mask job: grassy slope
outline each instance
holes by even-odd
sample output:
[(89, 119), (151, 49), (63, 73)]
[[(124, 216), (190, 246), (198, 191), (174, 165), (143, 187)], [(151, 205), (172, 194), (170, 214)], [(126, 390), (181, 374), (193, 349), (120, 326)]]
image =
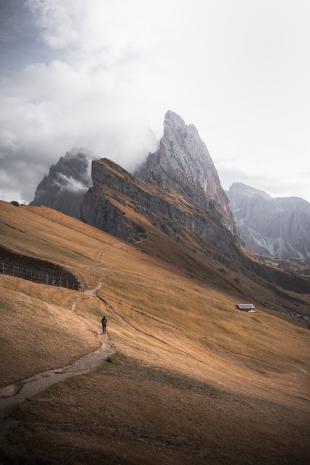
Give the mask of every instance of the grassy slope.
[(35, 451), (35, 456), (50, 463), (83, 464), (136, 465), (250, 465), (306, 465), (307, 461), (307, 413), (302, 408), (256, 397), (257, 388), (253, 385), (253, 394), (248, 396), (231, 392), (171, 370), (158, 369), (154, 364), (143, 364), (139, 361), (118, 355), (111, 363), (105, 363), (102, 369), (91, 375), (72, 379), (51, 389), (39, 398), (29, 401), (16, 413), (16, 417), (23, 425), (12, 433), (12, 439), (17, 436), (22, 442)]
[(96, 335), (89, 331), (76, 315), (69, 310), (69, 306), (76, 298), (73, 292), (55, 289), (51, 286), (39, 286), (30, 282), (9, 277), (0, 276), (0, 311), (1, 323), (0, 334), (1, 356), (0, 387), (31, 376), (39, 372), (66, 365), (84, 354), (96, 349), (99, 345)]
[[(260, 463), (264, 455), (257, 455), (257, 448), (266, 455), (278, 454), (284, 464), (289, 449), (302, 464), (304, 453), (306, 420), (307, 372), (309, 365), (309, 354), (306, 349), (307, 331), (270, 314), (267, 308), (260, 307), (256, 314), (242, 314), (233, 309), (238, 298), (218, 270), (213, 272), (210, 263), (206, 265), (205, 279), (201, 281), (201, 272), (196, 274), (190, 261), (185, 265), (186, 271), (145, 253), (110, 236), (52, 210), (37, 207), (17, 208), (1, 202), (0, 217), (0, 243), (20, 252), (51, 260), (71, 269), (89, 286), (96, 286), (100, 280), (103, 284), (100, 293), (103, 302), (96, 299), (83, 300), (77, 307), (78, 312), (99, 323), (103, 310), (109, 316), (109, 336), (122, 356), (113, 364), (92, 375), (77, 378), (51, 389), (43, 396), (44, 404), (35, 400), (22, 407), (20, 413), (26, 425), (21, 433), (24, 441), (41, 444), (43, 453), (54, 443), (64, 456), (74, 447), (94, 456), (96, 450), (109, 458), (110, 463), (155, 463), (156, 454), (162, 456), (161, 463), (200, 463), (197, 458), (212, 446), (215, 457), (210, 463), (252, 463)], [(0, 277), (1, 283), (10, 281), (10, 292), (17, 292), (21, 303), (27, 309), (27, 295), (46, 308), (46, 291), (49, 287), (35, 284), (21, 285), (18, 279)], [(63, 307), (67, 316), (74, 291), (52, 289), (56, 309)], [(44, 361), (51, 365), (64, 363), (59, 354), (47, 353)], [(150, 449), (142, 462), (140, 436), (144, 432)], [(187, 445), (188, 460), (176, 450), (178, 441)], [(31, 348), (25, 336), (20, 333), (19, 345)], [(3, 330), (11, 337), (14, 317)], [(36, 325), (32, 329), (37, 338), (41, 338), (42, 326)], [(28, 436), (27, 421), (36, 432), (30, 441)], [(264, 451), (255, 441), (255, 435), (266, 442)], [(168, 252), (176, 257), (181, 253), (170, 244)], [(97, 408), (99, 417), (94, 424), (92, 410)], [(73, 426), (63, 435), (63, 422)], [(41, 432), (40, 422), (52, 425)], [(243, 433), (241, 441), (239, 430), (247, 430), (250, 425), (251, 433)], [(6, 295), (1, 286), (0, 297), (6, 302)], [(57, 321), (57, 331), (65, 331)], [(124, 453), (133, 461), (125, 462)], [(248, 461), (241, 462), (242, 453)], [(73, 431), (82, 429), (78, 436)], [(151, 247), (146, 242), (141, 247)], [(231, 461), (225, 461), (227, 453)], [(195, 456), (195, 462), (189, 460)]]

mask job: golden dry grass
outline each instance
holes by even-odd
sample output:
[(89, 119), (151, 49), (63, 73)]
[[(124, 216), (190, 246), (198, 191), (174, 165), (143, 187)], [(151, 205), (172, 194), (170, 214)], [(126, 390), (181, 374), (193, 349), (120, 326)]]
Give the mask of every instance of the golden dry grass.
[(48, 391), (38, 399), (33, 399), (16, 412), (15, 417), (24, 425), (12, 432), (12, 439), (18, 435), (22, 443), (35, 452), (29, 454), (29, 461), (33, 457), (39, 458), (45, 463), (57, 464), (61, 463), (91, 465), (99, 464), (120, 465), (262, 465), (305, 465), (307, 461), (307, 431), (305, 427), (308, 415), (301, 408), (284, 406), (275, 400), (267, 401), (256, 397), (254, 393), (249, 397), (180, 375), (177, 371), (159, 369), (118, 355), (109, 363), (105, 363), (101, 370), (91, 375), (72, 379)]
[[(309, 394), (309, 336), (307, 330), (278, 317), (268, 305), (260, 305), (256, 314), (245, 314), (235, 310), (233, 305), (241, 299), (239, 291), (232, 284), (235, 275), (228, 270), (220, 271), (219, 265), (197, 256), (197, 261), (170, 240), (150, 229), (149, 239), (136, 247), (124, 243), (98, 230), (52, 210), (41, 207), (16, 207), (0, 202), (0, 243), (18, 252), (47, 259), (71, 270), (89, 287), (102, 283), (98, 299), (82, 299), (75, 311), (99, 325), (102, 313), (108, 314), (108, 333), (113, 344), (123, 357), (112, 374), (107, 374), (105, 368), (100, 372), (68, 381), (52, 389), (20, 410), (20, 415), (25, 419), (24, 441), (30, 441), (28, 432), (34, 428), (36, 432), (32, 441), (61, 450), (80, 450), (109, 457), (109, 463), (227, 463), (263, 463), (256, 460), (257, 448), (261, 448), (261, 459), (267, 463), (296, 465), (303, 462), (283, 462), (289, 450), (288, 439), (292, 435), (292, 451), (303, 447), (306, 428), (306, 416), (309, 412), (306, 400)], [(12, 282), (11, 292), (17, 293), (21, 308), (27, 309), (27, 297), (41, 303), (41, 312), (46, 310), (50, 301), (67, 316), (75, 292), (36, 284), (27, 285), (14, 278), (0, 278)], [(282, 301), (280, 296), (242, 278), (243, 300), (252, 300), (253, 292), (260, 292), (260, 300), (270, 302), (271, 307)], [(123, 436), (131, 425), (133, 436), (136, 428), (142, 436), (145, 423), (146, 441), (154, 449), (143, 454), (140, 442)], [(271, 456), (280, 446), (282, 462), (266, 460), (261, 444), (262, 440), (269, 444), (266, 450)], [(238, 435), (234, 428), (246, 430), (248, 423), (259, 437), (259, 446), (246, 431), (238, 446)], [(209, 457), (207, 462), (200, 460), (199, 452), (208, 448), (213, 443), (215, 458)], [(177, 441), (188, 443), (191, 436), (193, 445), (179, 455)], [(135, 364), (130, 382), (121, 379), (131, 362)], [(166, 438), (159, 446), (156, 441), (165, 418)], [(168, 374), (174, 380), (159, 384), (156, 377), (159, 372)], [(140, 382), (139, 373), (147, 368), (153, 372), (147, 381)], [(57, 419), (50, 406), (57, 400), (62, 407)], [(26, 344), (28, 355), (35, 348), (20, 334), (20, 345)], [(120, 434), (105, 432), (103, 425), (116, 429), (119, 421)], [(156, 428), (147, 429), (155, 421), (157, 404), (161, 406)], [(96, 404), (99, 410), (95, 427), (92, 420)], [(62, 419), (72, 425), (64, 435)], [(50, 425), (40, 434), (40, 421)], [(109, 419), (104, 414), (111, 402), (112, 406)], [(8, 300), (1, 286), (0, 295), (3, 302)], [(130, 406), (127, 412), (126, 393), (128, 388)], [(33, 332), (41, 333), (41, 327), (33, 325)], [(82, 428), (83, 414), (90, 419)], [(12, 320), (4, 331), (11, 334)], [(130, 449), (127, 462), (124, 458), (126, 447)], [(41, 398), (45, 398), (44, 411), (40, 407)], [(222, 428), (225, 432), (223, 441), (219, 438)], [(195, 390), (197, 385), (202, 386), (196, 397)], [(278, 435), (281, 445), (273, 443)], [(119, 456), (115, 451), (116, 443), (120, 449)], [(84, 430), (76, 436), (75, 428)], [(126, 421), (120, 416), (123, 407)], [(157, 452), (163, 461), (156, 462)], [(182, 462), (182, 453), (189, 456)], [(187, 385), (185, 391), (178, 383)], [(235, 458), (229, 462), (228, 453)], [(226, 401), (221, 403), (221, 392)], [(174, 430), (179, 439), (174, 440)], [(105, 436), (108, 441), (102, 446)]]
[(84, 354), (96, 350), (99, 345), (98, 339), (94, 333), (87, 329), (77, 316), (69, 310), (70, 301), (74, 301), (78, 297), (72, 292), (63, 291), (44, 285), (38, 285), (11, 277), (0, 276), (0, 315), (1, 323), (0, 332), (1, 358), (0, 386), (4, 386), (29, 377), (37, 373), (69, 364)]

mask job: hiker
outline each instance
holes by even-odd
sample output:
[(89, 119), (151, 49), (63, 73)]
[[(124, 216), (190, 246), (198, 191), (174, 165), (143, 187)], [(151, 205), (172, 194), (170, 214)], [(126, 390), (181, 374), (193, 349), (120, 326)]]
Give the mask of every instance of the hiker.
[(107, 333), (106, 332), (107, 318), (104, 316), (103, 315), (101, 322), (102, 322), (102, 326), (103, 334)]

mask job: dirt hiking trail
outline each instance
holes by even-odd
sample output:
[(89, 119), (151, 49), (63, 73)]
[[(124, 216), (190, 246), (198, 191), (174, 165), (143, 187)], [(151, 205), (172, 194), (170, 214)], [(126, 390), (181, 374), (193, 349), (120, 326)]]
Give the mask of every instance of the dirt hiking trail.
[[(82, 316), (77, 314), (78, 318), (92, 331), (96, 333), (100, 343), (99, 349), (83, 356), (69, 365), (55, 369), (48, 370), (40, 373), (16, 383), (4, 387), (0, 389), (0, 422), (4, 419), (13, 408), (25, 400), (45, 390), (50, 386), (74, 376), (87, 373), (94, 370), (105, 360), (115, 352), (108, 339), (107, 334), (102, 334), (99, 328), (94, 324)], [(93, 289), (89, 289), (82, 293), (71, 306), (71, 311), (75, 312), (77, 304), (86, 298), (96, 298), (98, 292), (102, 285), (102, 281)]]

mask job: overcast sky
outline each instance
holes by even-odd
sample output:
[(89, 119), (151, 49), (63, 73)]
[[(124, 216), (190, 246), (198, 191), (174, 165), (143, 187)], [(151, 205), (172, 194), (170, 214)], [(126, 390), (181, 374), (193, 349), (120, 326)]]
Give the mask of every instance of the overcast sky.
[(234, 181), (244, 182), (278, 196), (293, 195), (310, 199), (310, 26), (310, 0), (27, 0), (0, 0), (0, 199), (32, 200), (36, 186), (51, 164), (72, 147), (84, 147), (99, 157), (107, 156), (129, 169), (155, 147), (162, 130), (163, 115), (167, 109), (177, 111), (187, 123), (194, 123), (208, 147), (226, 189)]

